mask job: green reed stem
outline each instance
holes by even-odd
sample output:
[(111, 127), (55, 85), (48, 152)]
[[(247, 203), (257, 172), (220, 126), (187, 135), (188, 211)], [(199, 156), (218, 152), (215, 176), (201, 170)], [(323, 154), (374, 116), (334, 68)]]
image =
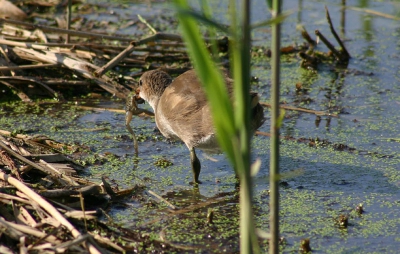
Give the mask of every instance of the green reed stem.
[[(271, 143), (270, 162), (270, 228), (271, 238), (269, 242), (269, 254), (275, 254), (279, 253), (279, 244), (278, 246), (279, 238), (279, 189), (278, 187), (279, 181), (279, 128), (280, 124), (279, 119), (279, 91), (280, 69), (280, 24), (275, 22), (272, 26), (272, 42), (271, 49), (272, 53), (271, 66), (271, 80), (272, 84), (271, 91), (271, 128), (270, 130), (271, 134), (270, 145)], [(275, 18), (280, 15), (281, 9), (280, 4), (280, 0), (273, 0), (272, 17)]]

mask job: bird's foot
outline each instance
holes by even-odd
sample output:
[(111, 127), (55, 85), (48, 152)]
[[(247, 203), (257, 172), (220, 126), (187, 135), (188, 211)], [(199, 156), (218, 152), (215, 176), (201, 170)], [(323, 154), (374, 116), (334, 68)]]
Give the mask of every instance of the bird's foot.
[(195, 186), (195, 185), (202, 184), (202, 182), (198, 180), (196, 181), (190, 181), (189, 184)]

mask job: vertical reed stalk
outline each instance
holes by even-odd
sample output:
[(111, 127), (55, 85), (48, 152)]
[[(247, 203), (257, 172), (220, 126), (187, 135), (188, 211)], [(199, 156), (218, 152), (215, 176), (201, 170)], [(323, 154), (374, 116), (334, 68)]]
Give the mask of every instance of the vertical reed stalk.
[[(280, 66), (280, 24), (275, 22), (272, 26), (272, 43), (271, 48), (272, 54), (271, 65), (272, 69), (271, 74), (272, 89), (271, 94), (271, 137), (270, 141), (271, 145), (270, 160), (270, 228), (271, 238), (269, 244), (269, 254), (275, 254), (279, 253), (279, 193), (278, 182), (279, 184), (279, 105), (279, 94)], [(281, 11), (280, 0), (273, 0), (272, 11), (272, 17), (275, 18), (279, 16)]]
[[(250, 156), (251, 152), (250, 143), (250, 77), (250, 50), (251, 46), (250, 25), (250, 0), (242, 0), (241, 6), (242, 12), (240, 22), (237, 26), (232, 22), (232, 28), (237, 27), (233, 41), (234, 46), (232, 54), (233, 56), (233, 76), (235, 81), (234, 85), (235, 109), (235, 126), (238, 133), (240, 151), (240, 155), (236, 157), (236, 162), (237, 172), (239, 176), (240, 182), (240, 248), (241, 253), (259, 253), (259, 248), (255, 231), (252, 204), (253, 197), (252, 192), (252, 179), (250, 175)], [(235, 10), (230, 12), (232, 21), (236, 19), (238, 12)]]

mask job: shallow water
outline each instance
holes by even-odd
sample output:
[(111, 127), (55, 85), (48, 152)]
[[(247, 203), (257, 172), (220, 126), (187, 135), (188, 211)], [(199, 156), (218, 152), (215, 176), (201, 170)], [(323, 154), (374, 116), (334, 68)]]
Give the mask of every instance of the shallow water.
[[(324, 5), (328, 6), (335, 29), (344, 38), (347, 49), (352, 57), (347, 68), (338, 68), (331, 64), (321, 64), (315, 73), (300, 68), (300, 57), (282, 56), (281, 92), (282, 100), (293, 106), (338, 113), (339, 118), (323, 117), (319, 120), (315, 115), (287, 110), (281, 135), (297, 138), (316, 138), (355, 148), (354, 152), (336, 150), (329, 146), (310, 147), (307, 143), (285, 140), (281, 141), (281, 172), (297, 174), (282, 181), (281, 188), (281, 234), (287, 241), (281, 248), (284, 253), (297, 252), (301, 238), (310, 238), (312, 250), (321, 253), (397, 253), (400, 246), (400, 156), (399, 137), (400, 123), (399, 40), (400, 30), (399, 21), (348, 8), (343, 10), (340, 4), (321, 1), (284, 1), (284, 10), (293, 10), (293, 14), (287, 18), (282, 27), (282, 46), (304, 43), (295, 25), (302, 23), (310, 33), (317, 28), (333, 42), (325, 16)], [(79, 114), (70, 113), (67, 117), (56, 118), (61, 123), (55, 123), (54, 118), (31, 115), (19, 120), (0, 118), (1, 129), (20, 127), (29, 129), (31, 134), (43, 134), (59, 141), (85, 143), (93, 152), (101, 154), (111, 152), (121, 157), (116, 161), (87, 168), (87, 177), (98, 182), (103, 174), (118, 182), (120, 188), (128, 188), (137, 183), (146, 183), (147, 189), (162, 195), (172, 203), (180, 207), (206, 203), (193, 211), (174, 216), (162, 202), (150, 208), (132, 198), (128, 207), (111, 209), (109, 213), (116, 222), (148, 233), (157, 239), (162, 230), (169, 241), (186, 246), (194, 246), (197, 252), (238, 252), (238, 207), (233, 170), (223, 155), (212, 156), (212, 161), (199, 151), (198, 155), (202, 163), (201, 184), (198, 190), (188, 184), (192, 177), (188, 149), (180, 142), (170, 143), (154, 130), (154, 120), (135, 117), (131, 124), (140, 138), (138, 163), (134, 163), (133, 146), (124, 125), (124, 115), (110, 112)], [(164, 3), (154, 4), (132, 3), (119, 5), (106, 11), (117, 20), (136, 19), (136, 14), (140, 14), (161, 31), (176, 32), (172, 8)], [(262, 159), (262, 168), (254, 179), (256, 220), (259, 227), (268, 231), (268, 193), (269, 138), (257, 135), (253, 140), (253, 157)], [(264, 57), (253, 58), (252, 74), (260, 79), (252, 88), (260, 93), (262, 101), (269, 101), (270, 71), (269, 59)], [(394, 2), (348, 1), (346, 6), (366, 8), (396, 16), (400, 9), (400, 4)], [(269, 17), (264, 1), (253, 2), (253, 22), (261, 21)], [(268, 47), (270, 35), (269, 27), (254, 32), (255, 45)], [(215, 212), (215, 223), (214, 227), (204, 226), (207, 210), (211, 206)], [(342, 214), (349, 215), (349, 227), (341, 230), (334, 222)], [(225, 2), (218, 2), (213, 9), (222, 12), (215, 15), (219, 21), (225, 22)], [(146, 31), (132, 26), (118, 32), (142, 37)], [(167, 158), (174, 165), (164, 168), (153, 165), (160, 158)], [(124, 102), (116, 100), (100, 106), (116, 106), (122, 108)], [(354, 210), (361, 202), (366, 212), (358, 216)], [(89, 14), (87, 18), (109, 20), (105, 15)], [(259, 131), (270, 132), (268, 120)], [(296, 83), (302, 83), (304, 90), (296, 93)], [(316, 48), (326, 52), (326, 48), (321, 44)], [(218, 199), (226, 193), (228, 199)], [(151, 195), (147, 194), (146, 199), (153, 200)], [(345, 22), (340, 24), (344, 14)]]

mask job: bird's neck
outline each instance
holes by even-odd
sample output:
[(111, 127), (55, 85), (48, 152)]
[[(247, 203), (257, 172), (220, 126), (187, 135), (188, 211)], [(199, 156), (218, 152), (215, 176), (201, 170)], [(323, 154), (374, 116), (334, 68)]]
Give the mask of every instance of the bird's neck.
[(157, 108), (160, 98), (161, 97), (155, 96), (151, 96), (151, 97), (147, 99), (149, 100), (147, 100), (149, 104), (153, 109), (154, 113), (156, 112)]

